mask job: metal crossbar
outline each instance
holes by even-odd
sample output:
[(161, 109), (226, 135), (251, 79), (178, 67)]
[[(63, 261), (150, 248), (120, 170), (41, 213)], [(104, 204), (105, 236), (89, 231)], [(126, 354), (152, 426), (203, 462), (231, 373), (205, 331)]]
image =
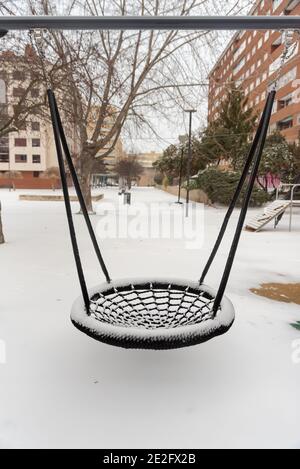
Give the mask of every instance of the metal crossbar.
[(146, 16), (142, 17), (124, 16), (71, 16), (67, 17), (63, 16), (2, 16), (0, 19), (0, 29), (7, 30), (24, 30), (45, 28), (49, 29), (82, 30), (154, 30), (265, 30), (270, 29), (277, 30), (283, 30), (300, 29), (300, 16), (185, 16)]

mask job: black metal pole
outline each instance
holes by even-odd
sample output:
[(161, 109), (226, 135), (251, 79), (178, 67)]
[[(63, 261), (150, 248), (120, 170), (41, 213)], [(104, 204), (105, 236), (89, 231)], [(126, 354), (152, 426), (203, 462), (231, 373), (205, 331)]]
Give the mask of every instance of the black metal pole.
[(189, 189), (190, 181), (190, 177), (191, 157), (191, 153), (192, 141), (191, 143), (192, 137), (192, 114), (197, 111), (193, 110), (187, 110), (186, 112), (190, 113), (189, 114), (189, 128), (188, 145), (187, 166), (187, 178), (186, 199), (186, 217), (190, 216), (189, 215), (189, 205), (190, 187)]
[(255, 182), (261, 159), (267, 135), (269, 125), (272, 113), (272, 110), (276, 94), (275, 90), (270, 93), (270, 99), (268, 99), (266, 111), (262, 128), (262, 133), (256, 153), (255, 161), (254, 162), (245, 196), (238, 221), (236, 229), (226, 264), (221, 281), (214, 303), (213, 308), (214, 313), (216, 314), (223, 297), (231, 271), (244, 223), (252, 192)]
[(50, 110), (54, 136), (60, 173), (65, 205), (71, 240), (79, 280), (82, 292), (83, 298), (87, 313), (89, 315), (89, 307), (90, 303), (89, 296), (82, 267), (74, 225), (69, 194), (63, 156), (60, 139), (58, 119), (57, 119), (55, 102), (53, 94), (51, 90), (47, 90), (48, 99)]
[(193, 30), (267, 30), (300, 29), (300, 16), (293, 16), (284, 15), (280, 16), (67, 16), (0, 16), (0, 29), (9, 30), (49, 29), (82, 30)]
[(183, 163), (183, 159), (184, 151), (182, 147), (181, 152), (180, 165), (179, 182), (178, 195), (178, 199), (176, 203), (178, 204), (182, 204), (181, 200), (181, 187), (182, 181)]
[(222, 241), (227, 228), (228, 224), (241, 192), (248, 174), (252, 162), (260, 140), (263, 126), (263, 124), (268, 106), (268, 103), (271, 98), (271, 94), (270, 93), (266, 102), (265, 107), (260, 120), (256, 133), (249, 152), (246, 160), (242, 174), (231, 201), (225, 216), (219, 233), (212, 251), (202, 273), (199, 283), (203, 284), (206, 276), (215, 257)]
[(111, 281), (107, 268), (104, 261), (99, 247), (97, 241), (92, 225), (87, 209), (81, 189), (74, 165), (72, 159), (69, 148), (64, 131), (58, 108), (55, 96), (52, 90), (49, 90), (49, 94), (50, 93), (55, 106), (56, 115), (60, 137), (62, 145), (70, 172), (74, 185), (80, 206), (84, 217), (91, 240), (98, 260), (100, 264), (102, 270), (107, 282), (110, 283)]

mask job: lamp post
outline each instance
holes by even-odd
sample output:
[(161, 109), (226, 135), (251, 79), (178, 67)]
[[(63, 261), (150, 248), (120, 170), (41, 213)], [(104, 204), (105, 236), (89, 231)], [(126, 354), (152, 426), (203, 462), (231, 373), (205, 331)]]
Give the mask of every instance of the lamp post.
[(181, 190), (182, 178), (183, 166), (183, 162), (184, 150), (182, 146), (181, 151), (180, 165), (179, 180), (178, 195), (178, 199), (176, 203), (178, 204), (182, 204), (181, 200)]
[(189, 190), (190, 179), (190, 175), (191, 155), (191, 149), (192, 129), (192, 115), (197, 111), (194, 109), (188, 109), (184, 111), (188, 113), (189, 113), (189, 130), (188, 145), (187, 166), (187, 180), (186, 201), (186, 217), (190, 216), (189, 215), (189, 196), (190, 188)]

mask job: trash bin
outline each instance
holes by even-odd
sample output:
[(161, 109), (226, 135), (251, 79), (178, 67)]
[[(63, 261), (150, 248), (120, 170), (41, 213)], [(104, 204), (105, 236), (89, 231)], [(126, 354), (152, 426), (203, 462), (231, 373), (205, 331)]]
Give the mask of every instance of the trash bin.
[(124, 192), (124, 204), (126, 204), (130, 205), (131, 203), (131, 193), (129, 192)]

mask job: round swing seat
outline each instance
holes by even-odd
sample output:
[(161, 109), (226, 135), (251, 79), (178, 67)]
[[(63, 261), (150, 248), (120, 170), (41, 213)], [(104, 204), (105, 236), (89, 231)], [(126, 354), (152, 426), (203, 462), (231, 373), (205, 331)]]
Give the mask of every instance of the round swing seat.
[(200, 285), (196, 282), (173, 280), (144, 280), (128, 279), (99, 285), (89, 291), (90, 303), (90, 309), (87, 313), (82, 297), (78, 298), (73, 305), (71, 315), (72, 322), (80, 331), (97, 340), (108, 344), (125, 348), (148, 349), (172, 349), (190, 346), (202, 343), (227, 332), (234, 322), (234, 309), (230, 300), (224, 296), (218, 311), (214, 315), (213, 306), (216, 292), (208, 286)]

